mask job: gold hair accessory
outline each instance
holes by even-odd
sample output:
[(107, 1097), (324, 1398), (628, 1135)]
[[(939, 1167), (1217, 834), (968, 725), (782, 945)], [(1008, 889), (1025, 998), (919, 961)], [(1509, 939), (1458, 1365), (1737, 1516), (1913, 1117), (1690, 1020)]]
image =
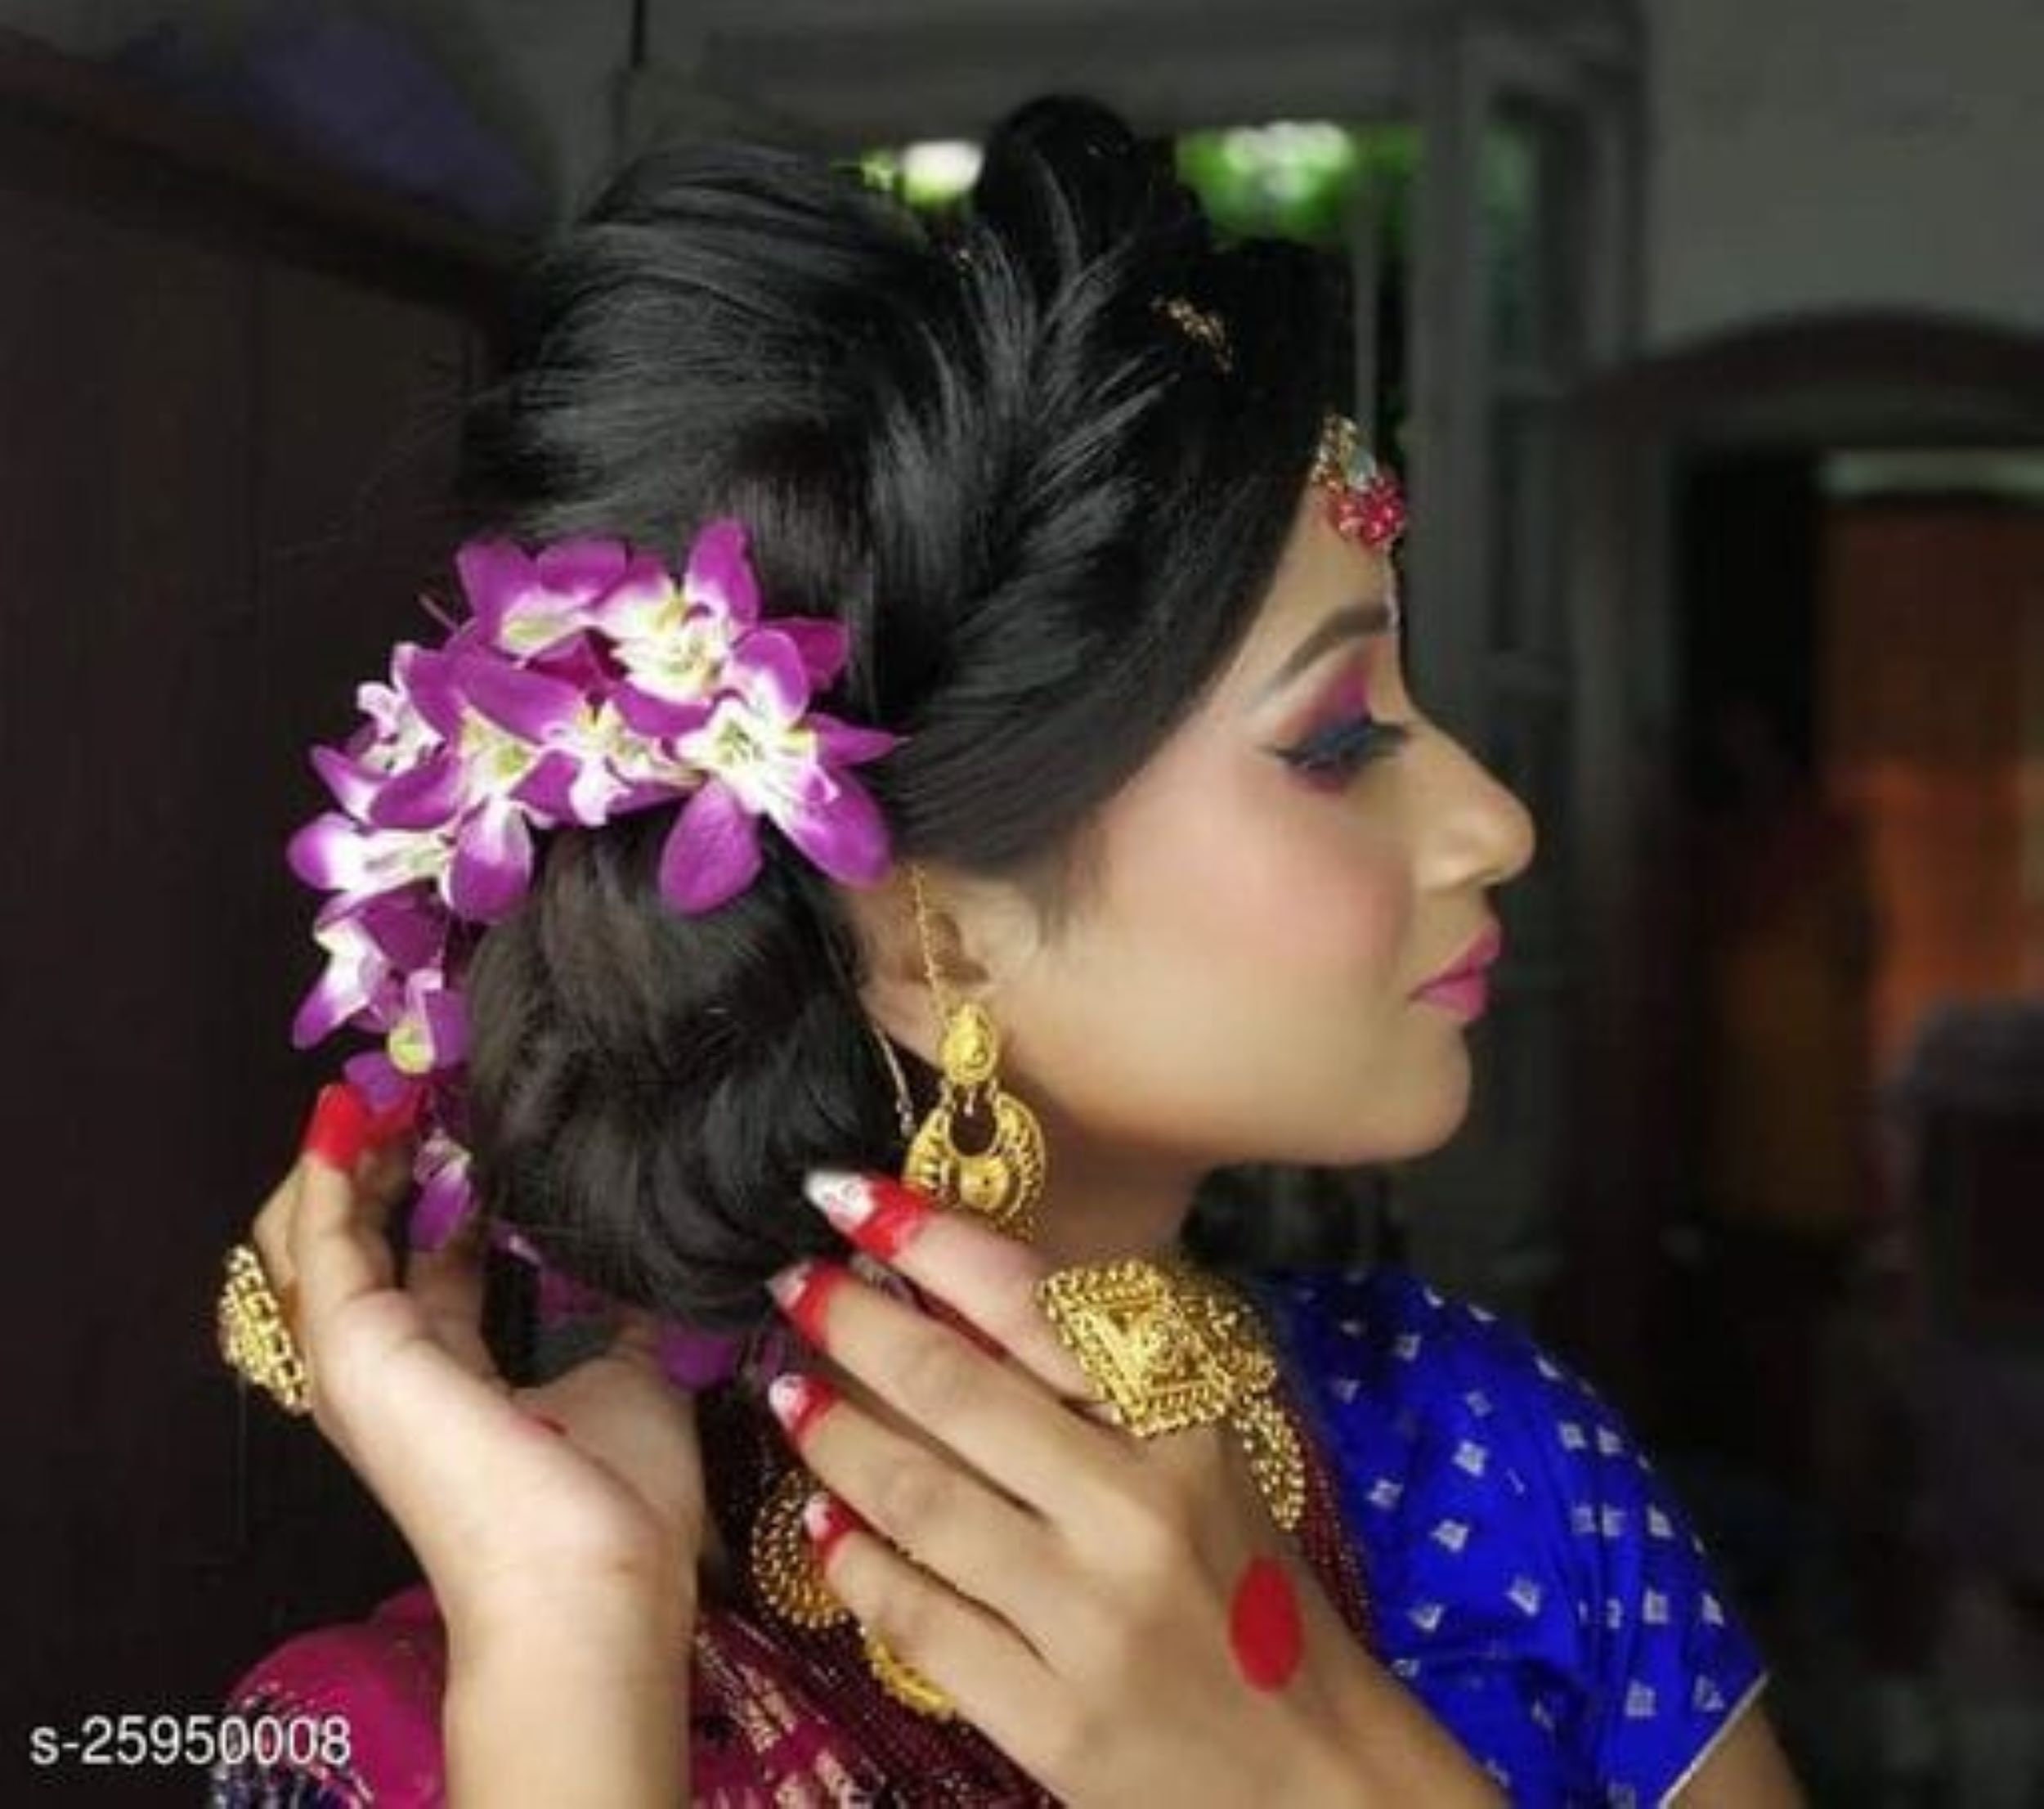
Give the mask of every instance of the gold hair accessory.
[[(1035, 1210), (1044, 1189), (1046, 1167), (1044, 1138), (1033, 1112), (998, 1084), (999, 1038), (990, 1015), (975, 1002), (948, 1000), (939, 971), (920, 870), (912, 864), (908, 869), (926, 973), (942, 1025), (939, 1049), (941, 1088), (939, 1099), (910, 1140), (900, 1178), (947, 1205), (971, 1213), (1003, 1234), (1029, 1243), (1036, 1232)], [(980, 1121), (984, 1147), (970, 1150), (961, 1147), (957, 1135), (961, 1120)]]
[(303, 1358), (255, 1250), (243, 1242), (231, 1248), (225, 1259), (226, 1277), (216, 1307), (220, 1354), (230, 1367), (269, 1394), (285, 1412), (300, 1416), (311, 1413), (309, 1381)]
[(1154, 299), (1152, 306), (1166, 315), (1186, 334), (1205, 347), (1221, 370), (1230, 373), (1234, 367), (1231, 348), (1225, 323), (1217, 312), (1199, 307), (1185, 297), (1175, 295)]
[[(1356, 421), (1332, 410), (1325, 414), (1311, 472), (1311, 481), (1328, 493), (1328, 516), (1339, 534), (1373, 550), (1388, 547), (1404, 531), (1407, 511), (1397, 479), (1365, 449)], [(1155, 297), (1151, 305), (1210, 352), (1223, 372), (1235, 368), (1226, 325), (1217, 313), (1198, 307), (1184, 296)]]

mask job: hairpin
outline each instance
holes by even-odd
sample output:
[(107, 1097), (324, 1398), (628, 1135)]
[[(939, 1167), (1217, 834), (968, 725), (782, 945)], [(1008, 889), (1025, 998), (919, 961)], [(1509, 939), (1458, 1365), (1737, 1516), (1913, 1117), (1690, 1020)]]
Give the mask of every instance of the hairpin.
[(1154, 297), (1151, 306), (1166, 315), (1189, 336), (1205, 346), (1223, 372), (1233, 370), (1233, 359), (1226, 326), (1219, 314), (1197, 307), (1184, 296)]

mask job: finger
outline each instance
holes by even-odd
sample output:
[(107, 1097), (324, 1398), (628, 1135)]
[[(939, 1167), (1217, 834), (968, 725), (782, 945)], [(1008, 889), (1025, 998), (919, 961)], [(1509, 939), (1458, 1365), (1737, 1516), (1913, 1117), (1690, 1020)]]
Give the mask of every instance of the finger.
[(358, 1183), (374, 1196), (388, 1196), (388, 1204), (394, 1205), (408, 1189), (411, 1183), (417, 1139), (404, 1135), (367, 1151), (356, 1169)]
[(1030, 1248), (961, 1213), (947, 1210), (914, 1189), (888, 1178), (817, 1169), (805, 1181), (805, 1196), (838, 1230), (869, 1255), (887, 1264), (998, 1344), (1011, 1358), (1056, 1394), (1075, 1402), (1097, 1401), (1100, 1392), (1059, 1338), (1034, 1294), (1048, 1268)]
[[(490, 1534), (488, 1519), (505, 1487), (517, 1488), (521, 1449), (545, 1452), (539, 1430), (513, 1406), (501, 1382), (473, 1372), (444, 1349), (410, 1293), (392, 1285), (395, 1260), (383, 1230), (388, 1209), (322, 1158), (307, 1160), (290, 1243), (301, 1291), (302, 1344), (318, 1423), (344, 1453), (401, 1528), (428, 1571), (459, 1572), (464, 1555)], [(504, 1481), (479, 1490), (477, 1478), (495, 1474)]]
[(1063, 1547), (1042, 1519), (948, 1457), (898, 1433), (818, 1376), (790, 1371), (775, 1379), (769, 1391), (769, 1403), (806, 1468), (893, 1545), (966, 1597), (993, 1610), (1057, 1668), (1069, 1654), (1053, 1649), (1053, 1628), (1070, 1633), (1083, 1619), (1085, 1591), (1076, 1580), (1062, 1582)]
[(370, 1113), (348, 1086), (335, 1083), (320, 1089), (303, 1134), (299, 1156), (258, 1211), (249, 1237), (291, 1331), (297, 1335), (296, 1267), (290, 1246), (307, 1162), (323, 1153), (334, 1166), (355, 1168), (361, 1183), (380, 1201), (394, 1196), (409, 1178), (412, 1140), (409, 1129), (422, 1096), (414, 1089), (381, 1115)]
[(1069, 1712), (1067, 1694), (1059, 1678), (1015, 1629), (988, 1610), (958, 1596), (876, 1536), (843, 1518), (842, 1505), (820, 1490), (804, 1509), (805, 1524), (817, 1543), (818, 1561), (831, 1591), (888, 1650), (944, 1693), (959, 1714), (1037, 1777), (1050, 1780), (1058, 1748), (1057, 1735)]
[(287, 1255), (300, 1282), (302, 1304), (309, 1329), (319, 1326), (351, 1300), (396, 1285), (396, 1260), (384, 1232), (391, 1198), (358, 1187), (352, 1174), (335, 1167), (323, 1156), (313, 1152), (304, 1158), (298, 1199), (288, 1229)]
[(812, 1343), (897, 1411), (1002, 1489), (1069, 1531), (1113, 1529), (1123, 1521), (1129, 1451), (1125, 1440), (1069, 1412), (1034, 1376), (988, 1356), (953, 1331), (879, 1291), (841, 1264), (812, 1258), (791, 1266), (769, 1283), (776, 1302)]
[(264, 1274), (276, 1295), (289, 1329), (297, 1336), (295, 1270), (289, 1255), (289, 1233), (302, 1187), (304, 1158), (301, 1158), (288, 1172), (258, 1210), (250, 1229), (249, 1241), (256, 1251)]
[(486, 1240), (483, 1213), (477, 1211), (436, 1248), (410, 1248), (406, 1258), (404, 1283), (437, 1340), (459, 1361), (482, 1377), (494, 1378), (497, 1370), (482, 1336), (481, 1325), (486, 1289), (484, 1250)]

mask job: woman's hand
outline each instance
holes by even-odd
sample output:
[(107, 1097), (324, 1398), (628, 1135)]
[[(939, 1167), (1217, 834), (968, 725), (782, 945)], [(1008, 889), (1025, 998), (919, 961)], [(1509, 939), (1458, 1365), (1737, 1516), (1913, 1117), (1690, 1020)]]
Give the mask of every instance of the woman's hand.
[(514, 1389), (495, 1370), (479, 1331), (483, 1269), (476, 1220), (437, 1251), (412, 1251), (401, 1281), (383, 1228), (410, 1172), (405, 1131), (374, 1124), (350, 1089), (325, 1089), (303, 1155), (259, 1211), (251, 1237), (285, 1308), (309, 1373), (312, 1416), (394, 1520), (422, 1564), (458, 1650), (547, 1626), (618, 1646), (621, 1663), (642, 1664), (663, 1651), (683, 1667), (697, 1607), (697, 1566), (706, 1510), (692, 1401), (659, 1373), (649, 1322), (631, 1321), (608, 1350), (537, 1389)]
[(820, 1541), (829, 1586), (855, 1615), (1045, 1787), (1071, 1803), (1169, 1802), (1179, 1809), (1266, 1800), (1294, 1805), (1496, 1802), (1490, 1783), (1358, 1644), (1267, 1509), (1230, 1434), (1212, 1425), (1143, 1441), (1083, 1414), (1099, 1395), (1033, 1299), (1047, 1266), (1026, 1247), (883, 1179), (821, 1175), (809, 1191), (840, 1231), (912, 1282), (938, 1315), (918, 1312), (834, 1263), (800, 1264), (776, 1279), (775, 1296), (827, 1359), (827, 1373), (775, 1387), (775, 1409), (837, 1509)]

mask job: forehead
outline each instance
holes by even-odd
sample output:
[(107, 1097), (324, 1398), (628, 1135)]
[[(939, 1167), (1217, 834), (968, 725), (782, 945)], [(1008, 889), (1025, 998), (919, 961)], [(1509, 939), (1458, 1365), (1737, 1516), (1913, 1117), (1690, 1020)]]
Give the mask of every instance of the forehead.
[(1328, 492), (1311, 481), (1303, 487), (1277, 568), (1227, 681), (1232, 686), (1254, 686), (1262, 683), (1298, 641), (1334, 611), (1346, 605), (1376, 601), (1389, 595), (1395, 574), (1388, 551), (1366, 547), (1338, 532), (1329, 517)]

